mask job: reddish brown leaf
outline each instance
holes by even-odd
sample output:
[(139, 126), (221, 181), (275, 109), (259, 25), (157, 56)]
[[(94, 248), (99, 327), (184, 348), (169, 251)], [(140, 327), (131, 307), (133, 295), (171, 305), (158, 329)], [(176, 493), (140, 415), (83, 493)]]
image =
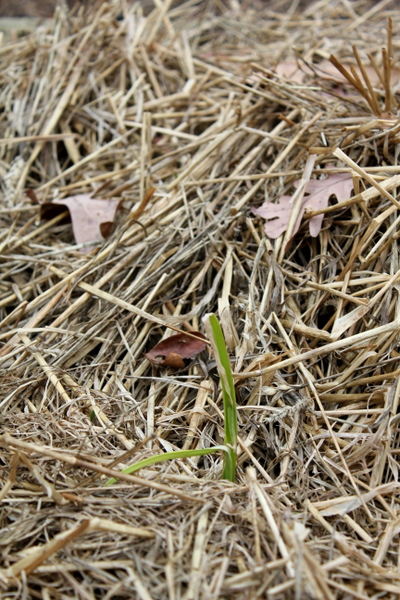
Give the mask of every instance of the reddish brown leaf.
[[(353, 181), (351, 175), (344, 173), (339, 173), (330, 176), (322, 180), (309, 180), (305, 192), (309, 195), (304, 196), (301, 209), (293, 231), (293, 236), (297, 232), (300, 226), (303, 215), (306, 209), (319, 210), (325, 208), (328, 204), (330, 196), (335, 195), (338, 201), (341, 202), (349, 198), (353, 187)], [(266, 202), (259, 208), (253, 208), (251, 212), (266, 219), (264, 229), (269, 238), (275, 239), (284, 233), (288, 225), (292, 209), (291, 196), (281, 196), (277, 203)], [(324, 215), (320, 214), (315, 216), (310, 219), (309, 227), (311, 236), (316, 237), (319, 233), (321, 228)], [(295, 187), (299, 185), (299, 181), (295, 181)]]
[(198, 338), (198, 340), (188, 335), (181, 333), (171, 336), (157, 344), (154, 348), (149, 351), (145, 355), (151, 362), (157, 365), (168, 366), (174, 368), (182, 368), (185, 366), (184, 359), (192, 358), (198, 354), (206, 348), (205, 336), (199, 332), (190, 332)]
[[(46, 209), (57, 206), (65, 206), (69, 211), (71, 218), (73, 231), (76, 242), (79, 244), (98, 242), (103, 240), (109, 232), (114, 221), (116, 212), (122, 200), (110, 199), (99, 199), (93, 198), (88, 194), (80, 194), (60, 199), (56, 199), (50, 202), (43, 203), (42, 206)], [(91, 250), (88, 247), (87, 251)]]
[(167, 366), (173, 368), (184, 368), (185, 366), (184, 360), (180, 354), (171, 352), (171, 353), (166, 356), (163, 362), (163, 366)]

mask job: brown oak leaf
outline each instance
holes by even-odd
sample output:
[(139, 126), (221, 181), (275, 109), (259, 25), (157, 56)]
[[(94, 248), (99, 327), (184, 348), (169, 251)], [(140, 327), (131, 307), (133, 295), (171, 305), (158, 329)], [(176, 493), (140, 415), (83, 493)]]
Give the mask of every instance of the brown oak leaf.
[[(92, 198), (90, 194), (81, 194), (60, 199), (55, 199), (50, 202), (41, 202), (37, 200), (42, 207), (42, 217), (51, 214), (53, 208), (66, 207), (70, 214), (74, 237), (77, 244), (92, 244), (103, 240), (109, 234), (114, 221), (116, 212), (121, 204), (121, 199), (102, 199)], [(31, 199), (37, 198), (33, 190), (28, 190), (28, 194)], [(90, 251), (91, 246), (83, 249), (84, 253)]]
[(185, 366), (184, 359), (192, 358), (204, 350), (208, 346), (205, 341), (205, 337), (202, 333), (193, 331), (191, 334), (197, 338), (181, 333), (171, 336), (160, 342), (149, 351), (145, 355), (153, 364), (172, 367), (173, 368), (182, 368)]
[[(308, 209), (315, 210), (319, 210), (328, 206), (329, 199), (332, 195), (336, 196), (339, 203), (349, 198), (353, 187), (353, 181), (351, 175), (344, 173), (329, 175), (326, 179), (320, 180), (310, 180), (306, 186), (305, 195), (303, 199), (301, 208), (292, 234), (295, 235), (299, 228), (305, 211)], [(280, 197), (277, 203), (265, 202), (261, 207), (252, 209), (253, 214), (260, 216), (266, 220), (264, 228), (266, 235), (274, 240), (284, 233), (288, 225), (292, 209), (291, 196), (284, 195)], [(316, 237), (319, 233), (321, 228), (324, 215), (320, 214), (315, 216), (310, 219), (309, 228), (311, 237)], [(299, 183), (299, 179), (294, 184), (296, 188)]]

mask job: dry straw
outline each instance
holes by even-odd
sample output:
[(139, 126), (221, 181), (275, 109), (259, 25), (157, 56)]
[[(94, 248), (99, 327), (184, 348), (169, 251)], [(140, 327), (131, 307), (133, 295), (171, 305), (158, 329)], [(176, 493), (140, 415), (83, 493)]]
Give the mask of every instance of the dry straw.
[[(117, 0), (66, 15), (59, 10), (52, 24), (42, 24), (31, 34), (0, 45), (0, 252), (1, 499), (2, 503), (0, 593), (8, 598), (122, 598), (185, 600), (208, 598), (335, 599), (398, 598), (400, 594), (398, 425), (400, 358), (398, 347), (400, 264), (399, 258), (398, 71), (400, 19), (393, 2), (322, 0), (309, 6), (296, 2), (212, 2), (176, 4), (158, 0), (150, 8)], [(174, 330), (201, 330), (203, 315), (215, 311), (223, 330), (235, 379), (238, 410), (237, 475), (235, 484), (220, 480), (224, 461), (220, 453), (158, 463), (131, 475), (121, 473), (131, 464), (163, 452), (208, 448), (223, 443), (223, 403), (215, 361), (207, 351), (178, 372), (150, 365), (143, 353)], [(353, 176), (354, 195), (339, 204), (331, 198), (318, 238), (309, 238), (307, 219), (322, 212), (308, 213), (294, 239), (270, 241), (250, 208), (295, 192), (294, 181), (303, 177), (310, 153), (316, 155), (310, 178), (322, 179), (339, 172)], [(32, 187), (41, 201), (83, 193), (124, 201), (112, 235), (85, 254), (75, 243), (66, 213), (41, 221), (38, 207), (25, 194)], [(109, 476), (119, 479), (115, 486), (104, 486)]]

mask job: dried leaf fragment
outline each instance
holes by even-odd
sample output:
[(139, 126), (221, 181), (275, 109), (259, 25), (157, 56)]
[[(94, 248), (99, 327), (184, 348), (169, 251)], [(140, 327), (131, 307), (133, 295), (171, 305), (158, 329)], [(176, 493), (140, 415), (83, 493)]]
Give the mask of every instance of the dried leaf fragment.
[[(90, 194), (80, 194), (60, 199), (55, 199), (50, 202), (40, 203), (43, 209), (47, 209), (60, 206), (65, 206), (70, 213), (74, 237), (77, 244), (87, 244), (102, 241), (109, 233), (115, 218), (116, 212), (121, 204), (121, 200), (113, 199), (102, 199), (92, 198)], [(32, 200), (32, 193), (28, 194)]]
[[(322, 60), (321, 62), (309, 65), (305, 63), (300, 63), (297, 61), (289, 60), (278, 63), (274, 69), (276, 75), (289, 81), (295, 84), (301, 84), (305, 80), (306, 76), (316, 76), (320, 79), (330, 80), (337, 83), (349, 83), (344, 76), (329, 60)], [(368, 76), (372, 85), (376, 87), (382, 87), (380, 79), (375, 69), (370, 65), (365, 64), (364, 69)], [(400, 74), (400, 68), (392, 68), (390, 74), (390, 82), (392, 87), (398, 85)], [(362, 75), (358, 67), (355, 64), (354, 67), (360, 79), (362, 79)], [(347, 70), (351, 70), (351, 65), (348, 63), (342, 63)]]
[(181, 333), (173, 335), (157, 344), (148, 352), (144, 355), (154, 364), (176, 368), (185, 368), (184, 359), (192, 358), (204, 350), (207, 346), (204, 335), (199, 332), (191, 332), (191, 336)]
[[(328, 176), (325, 180), (310, 180), (305, 188), (306, 195), (303, 200), (301, 209), (293, 231), (294, 236), (298, 230), (304, 213), (307, 209), (316, 210), (320, 210), (328, 206), (329, 199), (332, 195), (336, 196), (339, 203), (349, 198), (353, 187), (353, 181), (351, 175), (344, 173), (339, 173)], [(286, 229), (288, 225), (292, 209), (291, 196), (284, 195), (279, 198), (277, 203), (266, 202), (259, 208), (252, 208), (253, 213), (267, 220), (264, 226), (265, 234), (272, 239), (278, 238)], [(309, 228), (311, 237), (316, 237), (320, 232), (324, 215), (320, 214), (310, 218)], [(294, 186), (298, 186), (300, 180), (296, 180)]]

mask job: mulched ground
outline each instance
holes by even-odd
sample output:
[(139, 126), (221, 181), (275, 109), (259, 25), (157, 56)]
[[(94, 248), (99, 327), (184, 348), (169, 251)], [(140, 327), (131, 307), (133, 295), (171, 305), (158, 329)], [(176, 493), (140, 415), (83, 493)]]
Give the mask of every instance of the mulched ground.
[[(1, 593), (8, 598), (160, 599), (335, 599), (398, 598), (400, 594), (399, 525), (399, 264), (399, 54), (400, 17), (392, 2), (319, 1), (309, 6), (294, 2), (270, 2), (259, 9), (250, 4), (190, 1), (172, 9), (165, 0), (150, 12), (120, 0), (39, 25), (32, 34), (0, 46), (0, 329)], [(202, 318), (211, 311), (219, 316), (228, 348), (238, 396), (238, 466), (235, 484), (221, 480), (223, 461), (220, 453), (152, 464), (129, 476), (120, 472), (138, 460), (181, 449), (203, 449), (223, 442), (223, 404), (214, 355), (206, 351), (175, 369), (151, 364), (144, 353), (177, 330), (203, 330)], [(77, 195), (120, 204), (109, 237), (87, 243), (76, 240), (76, 224), (86, 231), (96, 211), (70, 213), (57, 205)], [(297, 233), (294, 224), (312, 187), (337, 180), (339, 174), (354, 190), (305, 211)], [(254, 213), (268, 200), (276, 208), (284, 195), (292, 198), (291, 218), (278, 238), (266, 235), (265, 220)], [(37, 201), (59, 211), (45, 215)], [(343, 75), (328, 60), (333, 52)], [(320, 231), (309, 232), (323, 213)], [(110, 475), (119, 483), (105, 486)]]

